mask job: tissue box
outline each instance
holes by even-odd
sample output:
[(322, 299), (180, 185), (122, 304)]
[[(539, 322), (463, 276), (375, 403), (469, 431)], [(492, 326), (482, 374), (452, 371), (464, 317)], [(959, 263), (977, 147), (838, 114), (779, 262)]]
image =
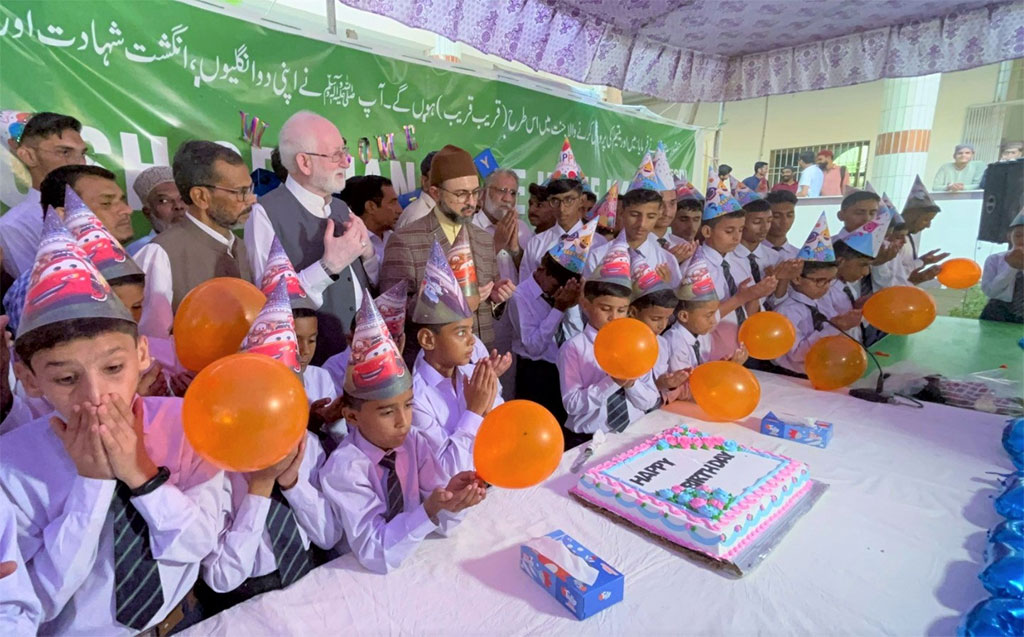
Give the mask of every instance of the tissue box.
[(778, 437), (808, 445), (824, 448), (829, 444), (833, 434), (833, 427), (832, 423), (811, 418), (805, 418), (780, 412), (779, 416), (772, 412), (768, 412), (763, 418), (761, 424), (761, 433), (767, 435)]
[(561, 543), (570, 551), (598, 571), (597, 577), (592, 586), (577, 580), (551, 557), (540, 554), (531, 547), (525, 544), (521, 546), (520, 566), (527, 574), (580, 620), (585, 619), (623, 599), (624, 575), (615, 569), (560, 529), (545, 536)]

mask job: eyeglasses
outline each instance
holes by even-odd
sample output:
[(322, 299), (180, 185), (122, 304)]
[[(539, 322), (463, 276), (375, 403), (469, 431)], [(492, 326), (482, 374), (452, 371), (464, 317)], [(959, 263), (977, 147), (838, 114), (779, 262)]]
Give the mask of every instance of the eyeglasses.
[(346, 163), (351, 156), (347, 147), (330, 154), (325, 154), (306, 151), (300, 151), (303, 153), (309, 155), (327, 158), (332, 163), (339, 164)]
[(224, 191), (234, 194), (236, 199), (241, 202), (246, 200), (249, 197), (254, 195), (254, 186), (250, 184), (249, 186), (236, 189), (223, 187), (210, 184), (197, 184), (197, 186), (202, 187)]
[(835, 277), (809, 277), (803, 276), (802, 278), (807, 281), (818, 287), (824, 287), (831, 284), (835, 279)]
[(462, 203), (468, 202), (470, 200), (478, 200), (483, 192), (484, 188), (479, 188), (472, 190), (466, 190), (452, 191), (439, 186), (439, 189), (454, 196), (456, 200)]
[(577, 196), (570, 196), (572, 197), (561, 198), (561, 199), (552, 197), (547, 200), (549, 204), (555, 207), (559, 208), (563, 207), (567, 205), (571, 206), (576, 204), (581, 199)]
[(87, 149), (78, 149), (67, 147), (59, 147), (55, 149), (49, 149), (36, 146), (31, 146), (34, 150), (56, 156), (65, 161), (84, 161), (87, 153)]
[(490, 190), (499, 196), (503, 197), (510, 196), (518, 196), (518, 189), (500, 188), (494, 187), (490, 187)]

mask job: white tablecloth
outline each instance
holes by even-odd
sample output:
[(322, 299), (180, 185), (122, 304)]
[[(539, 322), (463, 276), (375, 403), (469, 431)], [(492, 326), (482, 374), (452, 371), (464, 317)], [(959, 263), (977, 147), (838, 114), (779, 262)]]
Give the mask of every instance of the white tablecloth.
[[(653, 412), (604, 445), (595, 457), (597, 462), (683, 420), (705, 430), (807, 462), (813, 477), (832, 486), (755, 571), (738, 581), (702, 567), (630, 527), (582, 506), (566, 494), (577, 478), (567, 471), (577, 452), (567, 453), (555, 474), (541, 486), (521, 491), (493, 489), (450, 538), (429, 539), (396, 571), (384, 576), (366, 572), (348, 555), (316, 570), (288, 589), (263, 595), (193, 627), (191, 635), (457, 634), (461, 635), (642, 634), (952, 635), (960, 616), (987, 595), (979, 583), (986, 529), (998, 522), (991, 500), (998, 492), (992, 471), (1009, 472), (1011, 464), (999, 441), (1003, 418), (932, 404), (919, 410), (864, 402), (839, 393), (814, 392), (799, 380), (759, 373), (763, 397), (758, 411), (743, 424), (703, 422), (695, 405), (683, 405), (684, 417), (667, 411)], [(624, 601), (580, 623), (518, 568), (519, 543), (560, 527), (625, 574)], [(834, 439), (825, 450), (762, 435), (756, 430), (760, 417), (771, 407), (835, 422)]]

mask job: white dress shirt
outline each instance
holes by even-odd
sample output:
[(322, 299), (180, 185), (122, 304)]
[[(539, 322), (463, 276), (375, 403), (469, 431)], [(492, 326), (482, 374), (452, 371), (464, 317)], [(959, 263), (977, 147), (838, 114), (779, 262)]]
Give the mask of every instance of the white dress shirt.
[[(655, 268), (659, 265), (663, 264), (667, 266), (670, 274), (669, 284), (675, 289), (680, 283), (682, 278), (679, 263), (674, 255), (661, 247), (658, 243), (656, 235), (648, 233), (647, 239), (635, 250), (646, 259), (651, 267)], [(585, 280), (600, 265), (610, 247), (610, 243), (606, 243), (600, 246), (592, 245), (586, 263), (584, 274)], [(618, 238), (625, 238), (625, 231), (621, 231)]]
[(816, 197), (820, 196), (821, 191), (824, 179), (824, 172), (816, 165), (812, 165), (801, 169), (799, 179), (797, 193), (801, 190), (803, 186), (808, 186), (807, 197)]
[[(248, 493), (248, 481), (242, 473), (228, 473), (226, 483), (227, 492), (222, 501), (222, 526), (216, 549), (202, 561), (202, 576), (207, 585), (216, 592), (225, 593), (234, 590), (249, 578), (266, 575), (278, 569), (273, 547), (266, 524), (271, 502), (270, 498)], [(326, 459), (318, 439), (307, 431), (305, 448), (296, 483), (291, 489), (281, 491), (296, 517), (299, 537), (307, 550), (311, 540), (324, 549), (332, 548), (341, 538), (341, 533), (325, 499), (319, 491), (319, 472)]]
[[(262, 279), (275, 233), (269, 217), (261, 204), (255, 203), (244, 228), (244, 239), (253, 279), (258, 284)], [(300, 283), (314, 305), (318, 307), (322, 304), (324, 292), (334, 281), (317, 260), (297, 273)], [(330, 201), (305, 189), (289, 176), (283, 184), (307, 211), (317, 218), (326, 219), (330, 216)], [(378, 280), (380, 262), (376, 257), (371, 259), (363, 259), (363, 266), (369, 280), (374, 283)], [(352, 276), (355, 291), (354, 306), (358, 308), (362, 301), (362, 289), (353, 271)]]
[[(577, 222), (570, 230), (566, 231), (557, 224), (546, 230), (533, 236), (527, 243), (523, 244), (524, 252), (520, 265), (519, 274), (519, 280), (523, 281), (532, 276), (540, 264), (544, 256), (564, 235), (582, 228), (582, 222)], [(595, 249), (607, 243), (606, 239), (599, 234), (594, 233), (590, 247), (591, 252)]]
[[(472, 449), (476, 434), (483, 419), (480, 415), (468, 410), (465, 398), (465, 384), (475, 370), (476, 362), (457, 367), (455, 385), (452, 379), (443, 376), (425, 360), (424, 353), (421, 349), (416, 358), (413, 368), (413, 427), (422, 434), (433, 450), (442, 468), (450, 475), (473, 469)], [(503, 403), (500, 385), (492, 409)]]
[(871, 273), (873, 290), (878, 291), (886, 287), (913, 285), (908, 278), (914, 271), (924, 266), (924, 262), (918, 258), (915, 246), (919, 244), (920, 234), (915, 238), (908, 235), (896, 257), (879, 266), (871, 266)]
[(1021, 271), (1009, 265), (1005, 259), (1009, 251), (991, 254), (985, 261), (981, 283), (982, 292), (989, 298), (1012, 303), (1015, 277)]
[[(302, 379), (307, 398), (310, 405), (319, 399), (326, 398), (333, 402), (339, 395), (334, 378), (326, 369), (313, 365), (308, 365), (302, 373)], [(332, 423), (325, 423), (325, 429), (334, 440), (338, 441), (346, 435), (348, 430), (344, 419), (340, 419)], [(345, 366), (347, 362), (349, 349), (345, 348), (344, 352), (334, 356), (344, 355)], [(341, 387), (344, 383), (344, 375), (341, 379)]]
[(780, 254), (780, 260), (796, 259), (800, 249), (787, 241), (781, 246), (776, 246), (766, 239), (761, 245), (773, 252)]
[[(826, 295), (818, 301), (818, 307), (830, 319), (853, 310), (853, 305), (860, 297), (860, 281), (846, 282), (836, 278), (831, 285)], [(863, 329), (861, 324), (845, 331), (848, 335), (863, 343)], [(844, 288), (848, 290), (853, 300), (845, 293)]]
[[(392, 230), (386, 230), (381, 237), (375, 233), (368, 231), (368, 237), (374, 249), (377, 265), (383, 263), (383, 258), (385, 247), (393, 232)], [(374, 272), (371, 279), (369, 270), (367, 274), (371, 284), (375, 286), (379, 283), (379, 266)]]
[[(171, 334), (174, 316), (173, 305), (173, 274), (169, 257), (163, 247), (151, 242), (139, 250), (133, 258), (145, 274), (145, 284), (142, 314), (139, 324), (139, 332), (145, 335), (166, 338)], [(225, 236), (217, 232), (194, 217), (189, 212), (181, 223), (193, 223), (224, 246), (225, 252), (229, 254), (236, 238), (232, 231)]]
[(435, 207), (436, 203), (424, 189), (418, 198), (412, 202), (404, 209), (395, 225), (395, 230), (400, 229), (414, 222), (427, 216)]
[(35, 594), (26, 563), (22, 558), (18, 542), (14, 508), (0, 490), (0, 562), (11, 561), (17, 565), (13, 574), (0, 578), (0, 634), (12, 637), (28, 637), (36, 634), (42, 611), (40, 603)]
[(578, 305), (574, 305), (565, 312), (560, 311), (544, 299), (541, 290), (534, 277), (531, 275), (517, 287), (509, 301), (508, 312), (510, 322), (513, 329), (512, 351), (518, 355), (535, 361), (542, 360), (553, 364), (557, 364), (559, 347), (556, 337), (560, 330), (565, 335), (565, 341), (583, 331), (583, 322)]
[(328, 373), (335, 388), (335, 395), (339, 396), (344, 394), (344, 386), (347, 367), (351, 352), (351, 348), (347, 348), (328, 358), (323, 364), (322, 369)]
[(31, 188), (23, 200), (0, 217), (0, 245), (3, 255), (2, 266), (13, 278), (17, 278), (23, 271), (30, 270), (33, 266), (42, 235), (43, 213), (41, 206), (41, 193), (37, 188)]
[[(558, 363), (564, 406), (568, 415), (565, 426), (572, 431), (582, 434), (592, 434), (599, 430), (607, 433), (607, 400), (621, 387), (597, 364), (594, 354), (594, 339), (598, 331), (589, 324), (583, 332), (566, 341), (559, 352)], [(649, 372), (635, 382), (633, 386), (625, 390), (629, 421), (634, 422), (657, 405), (659, 397), (652, 373)]]
[[(713, 356), (715, 360), (731, 357), (738, 347), (738, 332), (739, 326), (737, 314), (735, 310), (725, 315), (721, 315), (719, 320), (711, 334)], [(702, 245), (696, 249), (695, 257), (698, 253), (705, 259), (709, 266), (709, 272), (713, 280), (719, 300), (723, 302), (731, 297), (722, 266), (725, 257), (716, 250), (706, 245)], [(740, 283), (751, 276), (749, 265), (744, 262), (730, 262), (730, 273), (738, 289)]]
[(395, 470), (402, 486), (404, 510), (389, 521), (384, 520), (387, 509), (387, 479), (384, 469), (378, 465), (386, 452), (367, 440), (355, 428), (330, 457), (320, 474), (321, 489), (331, 506), (331, 511), (344, 529), (344, 536), (359, 562), (370, 571), (384, 573), (397, 568), (431, 532), (448, 533), (461, 517), (440, 511), (437, 525), (429, 518), (422, 503), (436, 489), (445, 487), (451, 478), (440, 466), (430, 445), (417, 429), (411, 429), (402, 445), (395, 449)]
[[(507, 279), (518, 285), (520, 280), (519, 270), (511, 253), (507, 249), (503, 249), (496, 254), (496, 261), (498, 269), (498, 280)], [(473, 224), (485, 230), (493, 236), (495, 234), (496, 226), (483, 210), (479, 210), (472, 219)], [(521, 219), (517, 217), (518, 229), (518, 238), (520, 249), (523, 250), (525, 245), (533, 238), (534, 233), (528, 224)]]
[[(668, 370), (677, 371), (696, 368), (699, 364), (712, 361), (712, 339), (710, 334), (695, 335), (681, 323), (677, 323), (668, 330), (664, 336), (668, 343), (669, 356), (668, 361)], [(697, 342), (700, 353), (700, 361), (695, 356), (694, 347)]]
[(841, 333), (826, 322), (820, 330), (815, 330), (809, 306), (816, 306), (824, 315), (826, 309), (820, 301), (813, 300), (795, 290), (790, 290), (786, 300), (775, 310), (788, 318), (794, 326), (796, 333), (796, 339), (793, 347), (789, 352), (773, 361), (780, 366), (797, 373), (805, 374), (805, 367), (804, 360), (808, 351), (812, 345), (825, 336), (836, 335)]
[[(132, 635), (138, 632), (118, 623), (115, 617), (114, 528), (108, 513), (117, 481), (81, 477), (45, 416), (3, 436), (4, 461), (0, 465), (0, 486), (17, 511), (19, 543), (35, 590), (43, 609), (41, 633), (68, 635)], [(149, 626), (157, 625), (184, 597), (198, 577), (201, 560), (216, 548), (225, 475), (194, 452), (186, 440), (181, 421), (181, 398), (143, 398), (144, 445), (154, 464), (170, 469), (170, 480), (150, 493), (130, 500), (147, 523), (152, 554), (157, 561), (163, 589), (164, 604), (151, 620)]]
[[(741, 243), (725, 257), (729, 262), (733, 272), (736, 272), (738, 268), (743, 268), (749, 277), (753, 278), (753, 272), (750, 262), (749, 255), (753, 254), (755, 260), (758, 265), (761, 279), (767, 276), (765, 268), (777, 266), (783, 259), (781, 254), (759, 243), (752, 252)], [(767, 296), (759, 299), (759, 307), (763, 310), (769, 310), (778, 305), (785, 296), (777, 298), (773, 292)], [(757, 281), (751, 281), (752, 286)], [(738, 279), (737, 284), (743, 280)]]

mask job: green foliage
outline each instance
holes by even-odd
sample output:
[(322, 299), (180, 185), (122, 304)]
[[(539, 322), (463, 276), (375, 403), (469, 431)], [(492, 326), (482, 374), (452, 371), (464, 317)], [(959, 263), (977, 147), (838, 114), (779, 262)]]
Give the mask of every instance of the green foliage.
[(980, 286), (976, 285), (964, 291), (962, 303), (957, 307), (952, 307), (949, 313), (952, 317), (968, 318), (975, 319), (979, 317), (988, 300), (981, 290)]

